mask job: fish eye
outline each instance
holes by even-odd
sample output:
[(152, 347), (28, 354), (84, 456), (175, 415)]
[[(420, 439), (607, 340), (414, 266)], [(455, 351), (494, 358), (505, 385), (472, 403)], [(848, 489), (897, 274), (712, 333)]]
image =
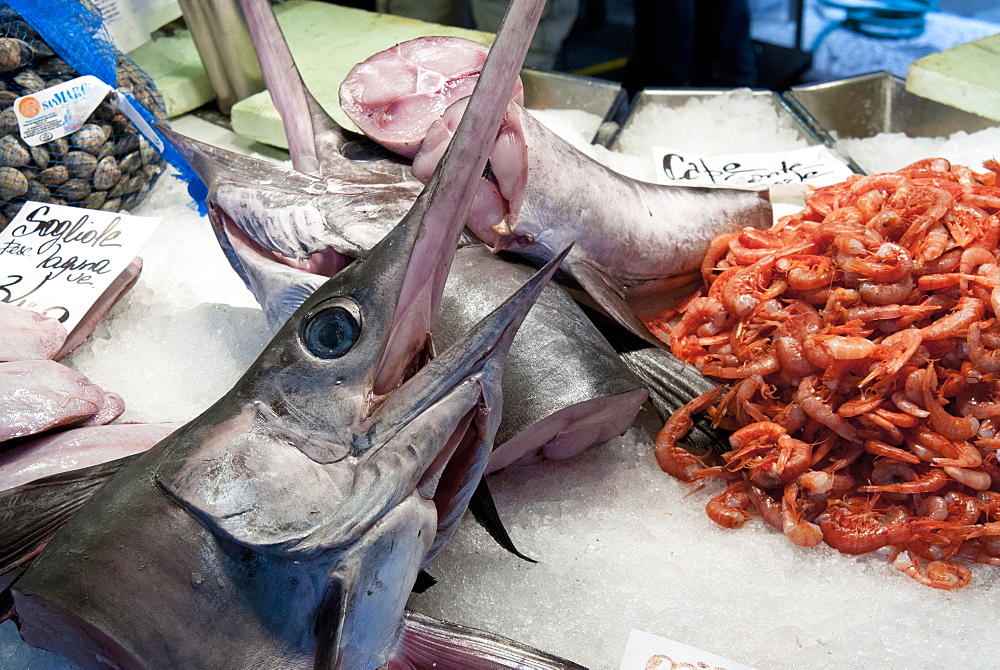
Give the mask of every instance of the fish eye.
[(361, 330), (358, 318), (347, 308), (338, 305), (320, 309), (306, 319), (300, 330), (300, 339), (307, 350), (317, 358), (329, 360), (342, 357), (350, 351), (359, 338)]

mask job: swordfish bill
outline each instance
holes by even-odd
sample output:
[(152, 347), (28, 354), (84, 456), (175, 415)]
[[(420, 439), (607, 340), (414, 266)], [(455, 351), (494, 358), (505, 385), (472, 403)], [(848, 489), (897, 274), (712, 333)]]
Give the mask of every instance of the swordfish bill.
[(442, 660), (407, 657), (405, 602), (419, 571), (448, 538), (484, 472), (500, 413), (499, 372), (516, 329), (559, 262), (549, 265), (459, 341), (426, 362), (427, 340), (457, 240), (509, 93), (544, 2), (515, 0), (494, 47), (494, 68), (487, 68), (454, 146), (408, 216), (367, 255), (324, 283), (291, 317), (235, 386), (209, 409), (140, 456), (92, 496), (50, 542), (12, 589), (15, 614), (25, 641), (61, 653), (85, 668), (334, 668), (356, 670), (427, 668), (580, 668), (570, 662), (534, 652), (527, 667), (525, 648), (483, 635), (499, 653), (477, 654), (470, 645), (438, 641)]
[[(160, 129), (209, 186), (208, 210), (213, 226), (230, 261), (263, 308), (269, 325), (276, 330), (314, 289), (383, 236), (384, 207), (359, 212), (353, 217), (330, 214), (320, 208), (330, 205), (342, 213), (346, 207), (314, 192), (327, 177), (358, 182), (350, 189), (339, 187), (347, 204), (353, 202), (350, 190), (360, 190), (388, 175), (389, 160), (346, 161), (349, 147), (379, 147), (361, 135), (344, 144), (349, 135), (317, 104), (304, 85), (267, 0), (241, 0), (268, 87), (286, 130), (293, 164), (306, 168), (320, 160), (320, 176), (316, 177), (207, 145), (164, 128)], [(634, 420), (647, 391), (562, 288), (550, 283), (526, 319), (513, 343), (503, 379), (505, 396), (518, 398), (517, 403), (507, 403), (497, 437), (491, 470), (514, 462), (541, 457), (565, 458), (624, 432)], [(453, 341), (521, 284), (530, 272), (523, 265), (483, 253), (484, 245), (463, 243), (452, 266), (434, 336), (439, 347)], [(269, 189), (282, 182), (284, 189), (258, 194), (237, 208), (221, 194), (255, 177)], [(303, 189), (294, 200), (295, 187)]]

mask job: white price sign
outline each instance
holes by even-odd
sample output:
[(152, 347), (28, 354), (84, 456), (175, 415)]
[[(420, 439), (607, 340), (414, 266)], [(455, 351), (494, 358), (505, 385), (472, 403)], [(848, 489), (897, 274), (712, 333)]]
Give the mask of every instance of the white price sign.
[(159, 222), (160, 217), (143, 217), (30, 201), (25, 203), (17, 215), (0, 233), (0, 300), (61, 320), (69, 333), (114, 280), (137, 255)]
[(659, 147), (652, 148), (658, 182), (662, 184), (700, 186), (763, 187), (780, 184), (798, 184), (819, 187), (841, 182), (853, 173), (847, 165), (823, 145), (800, 149), (770, 153), (754, 153), (708, 156), (687, 152), (677, 152)]
[(647, 633), (633, 629), (630, 633), (620, 670), (753, 670), (753, 668), (724, 658), (706, 651)]

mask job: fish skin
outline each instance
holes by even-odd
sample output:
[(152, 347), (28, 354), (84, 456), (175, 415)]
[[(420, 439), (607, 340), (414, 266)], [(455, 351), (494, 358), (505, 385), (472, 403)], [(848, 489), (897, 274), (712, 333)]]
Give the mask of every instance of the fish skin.
[(44, 316), (38, 313), (0, 300), (0, 332), (4, 333), (0, 341), (0, 362), (35, 359), (54, 359), (65, 341), (67, 333), (62, 323), (53, 318)]
[[(555, 261), (457, 343), (409, 375), (424, 348), (473, 189), (487, 157), (489, 130), (499, 123), (505, 99), (544, 2), (516, 0), (481, 78), (484, 82), (447, 158), (407, 216), (372, 252), (328, 281), (293, 315), (235, 387), (207, 411), (130, 464), (85, 503), (12, 588), (22, 638), (70, 657), (87, 669), (113, 663), (123, 668), (279, 668), (334, 667), (369, 670), (384, 666), (411, 667), (400, 641), (406, 597), (419, 571), (451, 533), (481, 477), (499, 417), (501, 363), (521, 319), (557, 267)], [(339, 359), (318, 361), (310, 356), (308, 332), (336, 307), (357, 312), (361, 326), (356, 343)], [(556, 658), (538, 668), (577, 668)], [(483, 659), (482, 668), (516, 667)]]
[(82, 374), (54, 361), (44, 359), (0, 363), (0, 443), (90, 419), (103, 410), (101, 419), (112, 420), (124, 409), (119, 397), (107, 393)]
[[(506, 404), (489, 467), (489, 473), (511, 464), (547, 458), (566, 458), (623, 433), (632, 423), (648, 393), (641, 381), (623, 362), (586, 315), (560, 286), (548, 284), (516, 335), (509, 354), (502, 382), (505, 397), (518, 399)], [(531, 267), (498, 258), (479, 242), (466, 241), (459, 248), (443, 294), (441, 315), (434, 329), (435, 342), (446, 347), (531, 275)], [(223, 222), (227, 236), (270, 325), (282, 323), (326, 278), (276, 262), (270, 252), (247, 238), (231, 221)], [(224, 214), (214, 209), (213, 216), (225, 218)]]
[[(365, 218), (348, 227), (343, 217), (329, 217), (316, 209), (327, 204), (307, 191), (310, 177), (321, 179), (328, 172), (345, 175), (344, 152), (334, 150), (346, 132), (330, 118), (306, 90), (272, 12), (260, 3), (246, 2), (242, 5), (275, 104), (285, 124), (293, 164), (313, 175), (297, 174), (189, 139), (165, 128), (164, 133), (209, 185), (209, 216), (229, 260), (261, 305), (274, 329), (323, 281), (316, 273), (329, 276), (349, 262), (348, 256), (361, 258), (384, 232)], [(614, 353), (582, 312), (555, 286), (546, 287), (541, 302), (547, 309), (529, 314), (514, 343), (503, 387), (508, 396), (527, 399), (507, 408), (500, 428), (496, 458), (512, 463), (523, 455), (547, 452), (548, 456), (566, 457), (620, 434), (632, 423), (641, 403), (642, 385)], [(472, 287), (491, 294), (487, 302), (494, 306), (531, 272), (479, 252), (481, 267), (468, 263), (455, 263), (445, 296), (450, 308), (442, 311), (435, 337), (460, 334), (489, 310), (478, 308), (472, 313), (464, 307), (460, 293)], [(225, 191), (234, 181), (233, 171), (241, 173), (243, 182), (257, 180), (270, 185), (286, 184), (274, 209), (259, 192), (252, 206), (241, 208)], [(352, 163), (351, 179), (379, 166), (377, 162)], [(541, 341), (559, 349), (558, 362), (541, 350)], [(318, 227), (301, 222), (322, 220), (333, 229), (317, 235)], [(339, 254), (337, 262), (329, 262), (329, 254)], [(302, 194), (297, 202), (291, 194), (297, 190)], [(465, 247), (458, 254), (470, 257)]]
[(144, 451), (150, 448), (183, 424), (175, 422), (147, 424), (126, 423), (77, 427), (18, 442), (15, 446), (0, 452), (0, 493), (58, 473), (82, 469)]
[[(495, 155), (491, 157), (491, 175), (480, 183), (480, 205), (469, 218), (468, 227), (491, 248), (516, 253), (537, 263), (544, 263), (571, 241), (575, 246), (562, 267), (614, 320), (656, 347), (664, 344), (649, 332), (626, 299), (673, 291), (694, 279), (709, 243), (719, 234), (740, 227), (765, 228), (772, 224), (772, 211), (767, 190), (672, 186), (644, 182), (621, 175), (579, 151), (550, 130), (518, 104), (510, 102)], [(467, 99), (454, 103), (428, 131), (426, 139), (414, 161), (414, 174), (421, 179), (429, 174), (462, 115)]]

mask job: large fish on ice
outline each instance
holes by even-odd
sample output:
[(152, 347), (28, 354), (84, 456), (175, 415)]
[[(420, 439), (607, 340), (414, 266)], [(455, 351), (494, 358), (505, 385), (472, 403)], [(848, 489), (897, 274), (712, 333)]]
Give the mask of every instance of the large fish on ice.
[[(269, 324), (276, 329), (324, 281), (356, 257), (361, 257), (384, 233), (384, 201), (377, 217), (356, 212), (352, 220), (341, 203), (333, 207), (334, 193), (364, 191), (370, 205), (388, 196), (392, 207), (400, 205), (392, 189), (379, 191), (377, 184), (419, 184), (397, 181), (403, 166), (387, 158), (365, 161), (353, 159), (381, 149), (366, 138), (345, 132), (314, 100), (303, 84), (268, 2), (243, 0), (243, 8), (271, 94), (285, 125), (294, 170), (211, 147), (164, 128), (164, 133), (209, 186), (208, 207), (210, 219), (228, 257), (264, 309)], [(522, 325), (512, 346), (502, 384), (508, 401), (498, 433), (491, 470), (523, 459), (568, 457), (624, 432), (633, 421), (648, 393), (571, 298), (558, 286), (548, 285)], [(444, 347), (499, 304), (532, 273), (529, 268), (483, 253), (483, 245), (470, 237), (462, 243), (445, 289), (444, 306), (435, 331), (436, 340)]]
[[(661, 344), (645, 327), (628, 302), (667, 292), (692, 281), (711, 240), (734, 226), (762, 228), (773, 223), (768, 192), (738, 189), (667, 186), (640, 181), (621, 175), (580, 152), (535, 119), (515, 101), (510, 103), (467, 225), (482, 240), (496, 250), (507, 250), (544, 264), (569, 243), (576, 243), (562, 267), (605, 311), (630, 330), (655, 345)], [(415, 67), (411, 58), (402, 56), (409, 42), (386, 51), (400, 54), (396, 59), (382, 52), (354, 68), (341, 86), (342, 106), (364, 133), (391, 148), (399, 145), (403, 120), (392, 114), (393, 131), (387, 132), (382, 115), (368, 113), (369, 108), (393, 103), (387, 85), (400, 83), (396, 98), (406, 98), (422, 85), (422, 79), (404, 78), (394, 73)], [(413, 159), (413, 174), (422, 181), (432, 173), (467, 104), (467, 98), (452, 103), (441, 118), (428, 126), (425, 116), (414, 117), (413, 133), (406, 141), (421, 144)], [(476, 43), (455, 39), (445, 45), (455, 59)], [(448, 60), (448, 54), (430, 50), (429, 61)], [(363, 97), (366, 89), (373, 91), (370, 102)]]
[(483, 473), (499, 417), (499, 377), (504, 355), (521, 319), (556, 266), (552, 264), (452, 346), (427, 362), (430, 330), (456, 244), (504, 104), (544, 3), (537, 0), (514, 0), (465, 121), (439, 171), (400, 224), (365, 257), (334, 276), (304, 302), (233, 389), (208, 410), (131, 463), (92, 496), (52, 540), (12, 588), (14, 611), (23, 639), (66, 655), (85, 668), (336, 668), (356, 670), (383, 668), (576, 668), (580, 666), (499, 639), (404, 614), (406, 599), (419, 571), (449, 537)]

